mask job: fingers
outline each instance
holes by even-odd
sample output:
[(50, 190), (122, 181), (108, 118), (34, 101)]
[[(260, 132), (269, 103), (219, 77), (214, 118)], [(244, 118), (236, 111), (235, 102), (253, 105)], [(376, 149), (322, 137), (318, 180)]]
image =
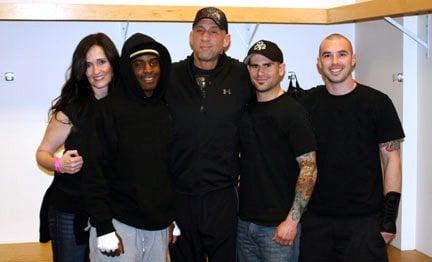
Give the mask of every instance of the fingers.
[(273, 236), (272, 240), (281, 245), (288, 246), (289, 246), (293, 245), (295, 237), (295, 234), (294, 236), (286, 235), (281, 234), (276, 231), (274, 236)]
[(108, 252), (102, 252), (102, 254), (106, 255), (104, 256), (115, 257), (120, 256), (120, 255), (125, 252), (123, 252), (119, 249), (114, 250), (116, 251)]
[(119, 245), (118, 243), (118, 248), (115, 250), (111, 252), (102, 252), (104, 255), (112, 257), (115, 257), (119, 256), (124, 253), (124, 248), (122, 242), (120, 241)]
[(388, 244), (395, 238), (396, 234), (385, 232), (381, 232), (381, 234), (386, 244)]
[(173, 223), (169, 226), (168, 230), (169, 236), (169, 244), (173, 245), (174, 244), (176, 243), (177, 239), (181, 234), (181, 231), (179, 227), (174, 220)]
[(179, 237), (176, 236), (171, 236), (170, 239), (169, 243), (172, 245), (173, 245), (177, 242), (177, 238)]
[(121, 237), (116, 233), (112, 232), (105, 235), (98, 237), (98, 248), (101, 252), (103, 254), (106, 256), (114, 257), (119, 256), (124, 253), (124, 248)]
[(273, 242), (274, 241), (279, 244), (282, 245), (286, 246), (290, 246), (294, 244), (293, 243), (294, 241), (290, 239), (277, 238), (273, 238)]
[(82, 168), (83, 162), (83, 158), (79, 155), (77, 150), (69, 150), (64, 153), (64, 154), (61, 159), (62, 165), (62, 169), (63, 173), (73, 174), (78, 172)]

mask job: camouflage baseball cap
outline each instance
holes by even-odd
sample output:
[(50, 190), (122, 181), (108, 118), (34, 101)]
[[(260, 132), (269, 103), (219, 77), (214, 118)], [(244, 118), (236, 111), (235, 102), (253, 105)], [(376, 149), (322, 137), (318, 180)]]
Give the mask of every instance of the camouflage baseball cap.
[(226, 16), (223, 11), (215, 7), (206, 7), (201, 9), (197, 12), (193, 23), (193, 27), (202, 19), (208, 18), (209, 19), (213, 20), (219, 28), (228, 32), (228, 24)]

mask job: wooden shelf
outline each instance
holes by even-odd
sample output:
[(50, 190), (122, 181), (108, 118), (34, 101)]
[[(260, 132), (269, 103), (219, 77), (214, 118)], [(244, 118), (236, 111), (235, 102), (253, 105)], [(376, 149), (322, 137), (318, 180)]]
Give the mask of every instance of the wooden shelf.
[[(373, 0), (329, 9), (295, 8), (274, 8), (240, 7), (222, 7), (231, 23), (252, 23), (305, 24), (331, 24), (381, 18), (382, 17), (408, 14), (427, 13), (432, 11), (432, 0)], [(192, 22), (196, 11), (201, 7), (193, 6), (159, 6), (137, 5), (96, 5), (92, 4), (20, 3), (0, 3), (0, 20), (61, 21), (144, 21), (171, 22)]]
[(428, 13), (432, 11), (432, 0), (374, 0), (351, 5), (328, 9), (327, 12), (327, 23), (344, 23), (365, 20), (378, 19), (387, 16), (396, 16)]

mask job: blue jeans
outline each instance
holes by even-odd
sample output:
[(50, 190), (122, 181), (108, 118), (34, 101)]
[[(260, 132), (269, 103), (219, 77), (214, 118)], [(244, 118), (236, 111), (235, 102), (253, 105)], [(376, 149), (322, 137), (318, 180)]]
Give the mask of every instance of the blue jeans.
[(277, 243), (272, 240), (276, 229), (276, 227), (261, 226), (250, 222), (241, 220), (239, 218), (238, 227), (237, 243), (238, 255), (238, 262), (256, 262), (260, 261), (265, 262), (298, 262), (299, 248), (300, 224), (298, 225), (297, 234), (293, 246), (284, 246)]
[(49, 228), (51, 239), (53, 255), (53, 261), (58, 262), (74, 262), (89, 261), (88, 254), (88, 245), (77, 245), (74, 233), (74, 223), (75, 215), (73, 214), (63, 212), (50, 209), (48, 214), (48, 218)]

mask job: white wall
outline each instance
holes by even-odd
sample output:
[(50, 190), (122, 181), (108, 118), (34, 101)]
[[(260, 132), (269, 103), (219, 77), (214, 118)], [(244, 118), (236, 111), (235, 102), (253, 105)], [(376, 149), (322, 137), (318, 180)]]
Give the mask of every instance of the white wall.
[[(418, 79), (418, 142), (418, 173), (417, 196), (417, 217), (416, 240), (416, 249), (432, 257), (432, 196), (432, 175), (431, 177), (432, 163), (431, 159), (432, 151), (432, 141), (431, 137), (432, 131), (432, 61), (432, 15), (429, 15), (429, 38), (428, 42), (430, 47), (430, 54), (427, 58), (427, 49), (419, 46), (417, 59), (418, 65), (417, 75)], [(426, 15), (418, 17), (418, 34), (420, 38), (426, 41)]]
[[(42, 138), (47, 122), (47, 112), (52, 100), (58, 95), (65, 78), (65, 73), (70, 63), (73, 50), (81, 38), (88, 34), (101, 31), (109, 35), (120, 49), (123, 42), (121, 31), (122, 23), (108, 22), (104, 23), (82, 22), (14, 22), (0, 21), (0, 34), (3, 38), (0, 42), (0, 149), (0, 239), (0, 243), (25, 242), (34, 242), (38, 240), (39, 208), (42, 197), (52, 178), (39, 169), (35, 161), (35, 151)], [(307, 88), (322, 83), (315, 66), (319, 42), (327, 35), (337, 31), (354, 39), (354, 26), (350, 24), (326, 26), (296, 25), (268, 25), (260, 25), (252, 43), (259, 39), (264, 38), (277, 42), (284, 51), (289, 70), (295, 70), (303, 87)], [(188, 34), (192, 25), (188, 23), (130, 23), (127, 36), (137, 32), (147, 33), (166, 45), (170, 51), (174, 61), (181, 59), (190, 53), (188, 42)], [(229, 30), (232, 35), (232, 44), (228, 54), (242, 60), (247, 52), (247, 45), (252, 25), (238, 24), (230, 24)], [(15, 72), (15, 80), (10, 82), (5, 81), (4, 72)]]
[[(417, 208), (417, 197), (416, 192), (417, 188), (418, 172), (417, 165), (418, 167), (418, 138), (417, 134), (418, 128), (418, 113), (417, 106), (418, 102), (417, 53), (417, 43), (406, 34), (403, 34), (403, 71), (404, 77), (403, 99), (403, 125), (406, 136), (402, 146), (402, 171), (403, 177), (401, 203), (400, 206), (400, 218), (402, 222), (400, 229), (400, 249), (407, 250), (415, 249), (415, 236)], [(417, 21), (416, 17), (404, 17), (403, 22), (404, 28), (412, 32), (416, 32), (417, 26)]]

